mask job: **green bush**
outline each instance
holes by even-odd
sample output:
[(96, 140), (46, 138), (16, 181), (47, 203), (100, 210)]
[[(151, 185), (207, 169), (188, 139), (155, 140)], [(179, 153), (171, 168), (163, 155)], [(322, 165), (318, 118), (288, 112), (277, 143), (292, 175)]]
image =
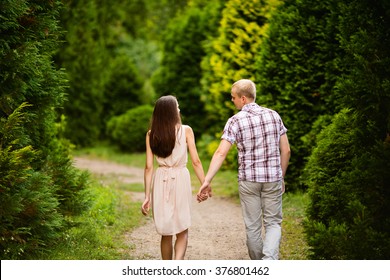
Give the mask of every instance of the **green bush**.
[(125, 113), (121, 115), (113, 117), (108, 121), (107, 126), (107, 134), (110, 139), (114, 144), (118, 145), (120, 149), (129, 152), (140, 152), (145, 151), (145, 137), (149, 127), (150, 121), (151, 116), (153, 112), (153, 107), (149, 105), (143, 105), (129, 110)]
[(162, 39), (162, 52), (163, 54), (160, 68), (154, 73), (152, 82), (156, 93), (160, 96), (171, 94), (176, 96), (180, 104), (183, 122), (184, 123), (191, 126), (196, 137), (200, 136), (204, 132), (207, 122), (207, 117), (204, 110), (205, 105), (201, 99), (201, 86), (200, 81), (202, 76), (201, 65), (201, 60), (205, 55), (204, 44), (210, 36), (216, 32), (221, 8), (220, 1), (211, 1), (201, 8), (194, 3), (187, 8), (183, 13), (180, 13), (174, 18), (169, 23)]
[[(207, 134), (203, 134), (201, 138), (197, 142), (197, 147), (199, 155), (202, 161), (205, 160), (211, 160), (211, 159), (218, 147), (220, 143), (220, 134), (216, 134), (214, 137)], [(237, 171), (238, 167), (238, 159), (237, 161), (238, 152), (235, 145), (231, 147), (231, 148), (228, 154), (221, 167), (221, 170), (230, 170)]]
[(230, 94), (231, 85), (236, 81), (243, 78), (252, 79), (257, 83), (254, 75), (257, 71), (256, 58), (266, 37), (266, 31), (268, 28), (268, 21), (271, 13), (280, 2), (277, 0), (257, 0), (253, 1), (237, 0), (228, 0), (224, 6), (218, 28), (217, 35), (206, 44), (206, 54), (201, 63), (202, 69), (202, 99), (205, 104), (205, 110), (207, 114), (207, 133), (215, 133), (221, 131), (228, 118), (233, 115), (236, 111), (232, 102)]
[(0, 166), (0, 255), (1, 259), (20, 259), (45, 245), (47, 245), (60, 235), (60, 230), (63, 225), (63, 218), (61, 214), (58, 210), (59, 202), (55, 193), (56, 189), (52, 185), (51, 178), (42, 172), (32, 169), (32, 162), (38, 158), (39, 154), (31, 145), (23, 144), (29, 140), (24, 133), (23, 128), (28, 119), (27, 114), (20, 111), (27, 106), (23, 104), (6, 119), (1, 117), (0, 122)]
[(69, 225), (66, 221), (67, 217), (78, 214), (87, 207), (82, 194), (86, 184), (86, 177), (73, 167), (69, 153), (71, 146), (61, 135), (61, 125), (56, 124), (57, 112), (63, 106), (65, 98), (64, 93), (67, 84), (65, 71), (53, 67), (52, 55), (59, 43), (58, 37), (61, 33), (58, 26), (59, 12), (62, 1), (15, 1), (8, 0), (0, 2), (0, 15), (0, 157), (0, 259), (33, 259), (39, 252), (51, 250), (53, 244), (58, 242), (58, 238)]
[(56, 56), (56, 62), (59, 68), (65, 68), (68, 76), (68, 87), (66, 90), (68, 102), (64, 103), (64, 114), (68, 117), (66, 132), (66, 136), (73, 143), (77, 145), (84, 146), (92, 145), (99, 139), (101, 131), (104, 131), (103, 118), (104, 90), (108, 75), (107, 48), (104, 44), (103, 33), (108, 25), (106, 22), (99, 18), (99, 8), (95, 1), (85, 0), (78, 1), (63, 1), (63, 7), (61, 11), (59, 23), (64, 31), (62, 40), (66, 43), (61, 45)]
[[(259, 85), (257, 102), (261, 105), (274, 109), (280, 114), (286, 127), (292, 154), (288, 170), (285, 178), (289, 185), (289, 190), (293, 191), (306, 188), (306, 182), (300, 178), (304, 166), (312, 148), (312, 141), (303, 141), (303, 139), (308, 140), (306, 134), (314, 134), (310, 131), (318, 117), (325, 114), (332, 115), (338, 112), (333, 88), (340, 71), (337, 59), (343, 54), (336, 39), (337, 13), (330, 12), (331, 8), (339, 1), (331, 0), (322, 1), (314, 0), (293, 1), (288, 0), (279, 6), (270, 19), (268, 33), (257, 59), (256, 79)], [(321, 123), (317, 123), (317, 129)]]
[(311, 202), (307, 210), (307, 220), (305, 224), (308, 242), (311, 247), (312, 258), (319, 259), (390, 259), (390, 139), (389, 135), (390, 121), (390, 98), (389, 67), (390, 55), (388, 44), (390, 39), (389, 26), (389, 1), (377, 1), (374, 6), (368, 1), (350, 1), (338, 2), (336, 13), (340, 14), (338, 27), (340, 45), (345, 52), (344, 56), (339, 57), (340, 66), (346, 70), (336, 83), (337, 94), (340, 99), (340, 105), (344, 108), (319, 135), (317, 145), (309, 159), (306, 168), (307, 180)]
[(144, 101), (143, 82), (139, 75), (131, 58), (125, 54), (120, 54), (113, 58), (110, 66), (110, 72), (108, 81), (105, 88), (105, 99), (103, 111), (104, 122), (108, 121), (111, 117), (125, 113), (129, 108), (133, 108), (145, 103)]
[(356, 146), (357, 139), (361, 138), (359, 129), (354, 127), (356, 115), (349, 110), (344, 110), (336, 116), (332, 123), (319, 134), (317, 146), (309, 159), (306, 171), (309, 188), (310, 203), (307, 209), (307, 219), (304, 224), (308, 242), (311, 247), (311, 257), (315, 259), (389, 259), (390, 243), (389, 192), (388, 183), (390, 179), (389, 169), (390, 147), (388, 143), (378, 142), (375, 146), (362, 149)]
[(56, 194), (61, 202), (59, 206), (60, 212), (67, 216), (70, 215), (78, 215), (90, 207), (90, 203), (87, 192), (88, 192), (87, 188), (89, 184), (89, 173), (78, 169), (74, 167), (71, 155), (73, 151), (74, 147), (64, 136), (66, 125), (65, 117), (62, 114), (61, 121), (55, 124), (55, 136), (48, 147), (51, 152), (47, 162), (42, 167), (42, 171), (44, 172), (53, 178), (53, 183), (57, 188)]

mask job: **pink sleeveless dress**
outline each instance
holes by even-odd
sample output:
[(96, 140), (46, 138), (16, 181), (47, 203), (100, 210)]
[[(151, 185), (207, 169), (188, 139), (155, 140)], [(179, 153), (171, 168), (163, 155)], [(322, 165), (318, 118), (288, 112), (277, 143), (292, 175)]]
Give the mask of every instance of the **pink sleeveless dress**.
[(192, 193), (190, 175), (189, 171), (186, 166), (188, 158), (187, 151), (187, 147), (185, 129), (186, 125), (182, 125), (177, 134), (177, 140), (171, 155), (166, 158), (155, 157), (159, 165), (155, 172), (152, 185), (152, 208), (154, 221), (157, 232), (162, 235), (175, 235), (189, 228), (191, 224), (191, 209)]

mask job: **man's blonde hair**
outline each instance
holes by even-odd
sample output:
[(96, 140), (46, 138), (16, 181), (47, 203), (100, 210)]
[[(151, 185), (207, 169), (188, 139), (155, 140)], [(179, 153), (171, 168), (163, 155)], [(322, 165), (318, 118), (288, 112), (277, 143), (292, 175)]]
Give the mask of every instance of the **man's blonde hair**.
[(240, 97), (244, 96), (250, 99), (256, 100), (256, 88), (255, 83), (248, 79), (241, 79), (237, 81), (232, 85), (232, 90), (235, 89), (236, 94), (237, 92), (238, 97)]

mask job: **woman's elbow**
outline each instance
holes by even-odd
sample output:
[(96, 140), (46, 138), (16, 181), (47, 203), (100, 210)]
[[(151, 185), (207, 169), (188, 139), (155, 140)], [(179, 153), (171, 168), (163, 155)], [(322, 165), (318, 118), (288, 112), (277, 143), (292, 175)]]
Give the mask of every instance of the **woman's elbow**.
[(201, 159), (197, 159), (192, 161), (192, 166), (195, 168), (203, 166), (202, 165), (202, 164), (200, 160)]
[(148, 166), (146, 165), (144, 169), (144, 173), (146, 174), (154, 172), (153, 171), (153, 166)]

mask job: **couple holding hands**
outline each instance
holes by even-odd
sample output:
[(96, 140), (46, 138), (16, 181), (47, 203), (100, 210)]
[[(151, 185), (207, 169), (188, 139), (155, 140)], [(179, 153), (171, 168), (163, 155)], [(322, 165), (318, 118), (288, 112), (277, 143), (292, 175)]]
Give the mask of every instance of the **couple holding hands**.
[[(256, 94), (256, 85), (249, 79), (240, 79), (231, 86), (231, 99), (239, 112), (230, 118), (226, 123), (220, 143), (212, 158), (207, 174), (205, 174), (197, 152), (193, 130), (190, 126), (181, 124), (179, 104), (174, 96), (163, 96), (156, 101), (152, 117), (150, 129), (146, 136), (146, 162), (144, 174), (145, 198), (141, 209), (143, 214), (147, 215), (152, 207), (154, 223), (157, 231), (161, 236), (161, 255), (163, 260), (174, 259), (178, 260), (184, 259), (188, 242), (188, 230), (191, 224), (191, 214), (192, 194), (190, 174), (186, 166), (189, 152), (195, 173), (201, 184), (200, 188), (197, 194), (197, 199), (200, 203), (212, 196), (211, 182), (221, 166), (233, 144), (236, 144), (238, 151), (238, 183), (240, 200), (246, 231), (248, 252), (251, 259), (278, 259), (281, 236), (282, 208), (282, 195), (284, 191), (284, 178), (290, 157), (290, 148), (284, 124), (278, 113), (270, 109), (255, 104)], [(154, 157), (158, 164), (158, 168), (154, 171)], [(264, 225), (265, 235), (261, 234)], [(173, 236), (177, 237), (173, 244)]]

